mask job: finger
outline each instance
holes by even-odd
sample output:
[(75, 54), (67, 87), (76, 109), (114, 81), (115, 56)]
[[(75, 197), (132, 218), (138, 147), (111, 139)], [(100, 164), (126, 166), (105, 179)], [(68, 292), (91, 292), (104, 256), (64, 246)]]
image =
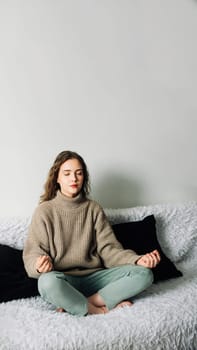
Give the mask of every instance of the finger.
[(161, 259), (159, 252), (156, 256), (155, 254), (156, 261), (156, 265), (155, 266), (159, 264), (161, 260)]
[(43, 266), (50, 265), (52, 264), (51, 260), (48, 258), (49, 259), (45, 259), (43, 262)]
[(158, 250), (155, 250), (149, 253), (153, 256), (153, 254), (156, 258), (158, 263), (161, 259), (160, 254)]
[(45, 264), (43, 263), (47, 262), (51, 261), (49, 256), (44, 255), (44, 256), (41, 257), (40, 261), (40, 265)]
[(44, 265), (39, 269), (39, 272), (44, 273), (44, 272), (48, 272), (50, 269), (48, 264)]
[(158, 261), (159, 263), (161, 259), (161, 258), (160, 254), (157, 250), (156, 254)]
[(43, 262), (43, 257), (41, 256), (37, 258), (36, 263), (36, 268), (39, 269), (40, 269), (41, 266)]
[(155, 265), (155, 257), (153, 253), (148, 253), (145, 255), (146, 263), (147, 267), (149, 268), (153, 268)]
[(41, 257), (43, 262), (45, 261), (49, 261), (50, 260), (49, 256), (45, 255), (44, 255)]
[(158, 265), (159, 259), (159, 258), (157, 254), (152, 253), (151, 255), (152, 261), (152, 267), (156, 267), (157, 263)]
[(38, 263), (41, 269), (41, 267), (43, 267), (47, 262), (48, 264), (48, 259), (45, 259), (47, 258), (42, 256), (38, 262)]
[(154, 266), (154, 258), (152, 254), (149, 254), (148, 259), (149, 268), (153, 268)]
[(40, 256), (37, 260), (37, 262), (39, 265), (40, 266), (43, 264), (46, 259), (46, 256)]
[(152, 253), (154, 254), (157, 260), (157, 263), (159, 263), (161, 259), (160, 254), (158, 251), (159, 250), (154, 250)]

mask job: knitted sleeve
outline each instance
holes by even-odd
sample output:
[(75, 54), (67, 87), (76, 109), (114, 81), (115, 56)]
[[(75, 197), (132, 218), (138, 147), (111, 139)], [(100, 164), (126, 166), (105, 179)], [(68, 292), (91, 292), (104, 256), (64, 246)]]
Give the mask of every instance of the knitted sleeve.
[(49, 242), (47, 228), (46, 221), (42, 212), (42, 208), (38, 207), (35, 211), (35, 212), (32, 218), (31, 223), (29, 227), (27, 238), (24, 245), (23, 256), (24, 265), (27, 272), (28, 276), (33, 278), (37, 278), (41, 275), (37, 272), (35, 265), (36, 263), (36, 259), (41, 255), (49, 255)]
[(117, 240), (109, 222), (108, 221), (104, 212), (101, 207), (96, 218), (95, 224), (97, 244), (97, 249), (98, 253), (102, 259), (105, 266), (108, 268), (120, 265), (129, 264), (134, 264), (141, 256), (136, 254), (133, 250), (125, 249), (122, 246)]

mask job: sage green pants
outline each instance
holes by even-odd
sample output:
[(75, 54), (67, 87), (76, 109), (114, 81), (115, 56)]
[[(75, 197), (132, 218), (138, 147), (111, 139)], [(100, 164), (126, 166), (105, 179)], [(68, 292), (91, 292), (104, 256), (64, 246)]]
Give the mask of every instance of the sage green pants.
[(65, 274), (62, 272), (54, 271), (41, 274), (38, 281), (38, 286), (39, 292), (43, 299), (57, 307), (61, 307), (62, 308), (71, 314), (81, 316), (86, 315), (88, 311), (87, 304), (87, 298), (97, 292), (101, 296), (109, 310), (113, 309), (120, 301), (127, 300), (141, 292), (150, 286), (153, 281), (153, 275), (151, 270), (144, 267), (133, 265), (123, 265), (117, 267), (99, 270), (86, 276), (76, 276)]

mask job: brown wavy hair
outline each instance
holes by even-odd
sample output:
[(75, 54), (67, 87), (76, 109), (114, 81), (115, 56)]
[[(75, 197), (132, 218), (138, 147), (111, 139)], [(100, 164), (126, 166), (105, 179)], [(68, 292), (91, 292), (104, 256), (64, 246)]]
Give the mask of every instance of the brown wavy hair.
[(44, 193), (40, 196), (40, 200), (39, 203), (53, 199), (56, 195), (57, 191), (60, 189), (60, 185), (57, 182), (57, 181), (59, 170), (62, 164), (66, 161), (72, 159), (77, 159), (80, 163), (82, 167), (84, 176), (84, 179), (82, 187), (80, 191), (85, 199), (88, 195), (90, 191), (90, 184), (89, 173), (85, 162), (81, 156), (77, 153), (72, 151), (67, 150), (59, 153), (56, 158), (51, 168), (50, 168), (46, 182), (44, 186)]

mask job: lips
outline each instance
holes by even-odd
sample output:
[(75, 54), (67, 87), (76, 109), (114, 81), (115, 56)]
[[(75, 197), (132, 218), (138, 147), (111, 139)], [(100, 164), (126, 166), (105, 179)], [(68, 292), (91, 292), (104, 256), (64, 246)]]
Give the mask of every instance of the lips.
[(78, 187), (77, 183), (76, 185), (72, 185), (69, 187), (73, 188), (77, 188)]

